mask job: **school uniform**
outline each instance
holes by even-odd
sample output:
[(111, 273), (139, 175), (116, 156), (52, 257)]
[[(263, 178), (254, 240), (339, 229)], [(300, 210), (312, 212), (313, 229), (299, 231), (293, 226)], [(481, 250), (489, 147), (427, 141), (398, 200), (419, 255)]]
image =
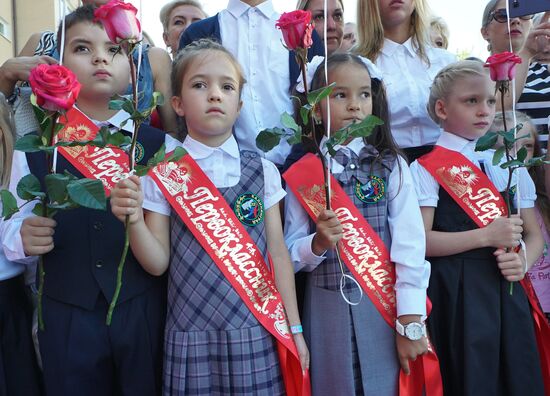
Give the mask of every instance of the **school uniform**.
[(385, 38), (380, 52), (375, 62), (376, 66), (382, 71), (384, 84), (386, 90), (393, 136), (398, 146), (404, 150), (410, 162), (429, 151), (439, 136), (439, 128), (428, 114), (426, 106), (429, 96), (430, 87), (436, 74), (444, 67), (457, 60), (455, 55), (446, 50), (429, 46), (424, 47), (429, 63), (422, 60), (411, 38), (403, 43), (398, 43)]
[[(398, 387), (399, 364), (395, 344), (395, 331), (385, 321), (366, 294), (356, 306), (347, 305), (340, 293), (340, 269), (333, 251), (328, 251), (322, 256), (316, 256), (311, 249), (315, 226), (292, 192), (287, 190), (285, 228), (285, 237), (295, 270), (307, 272), (306, 293), (302, 322), (306, 339), (311, 355), (312, 392), (316, 395), (360, 395), (364, 394), (397, 395)], [(344, 146), (336, 146), (337, 154), (333, 163), (333, 175), (347, 194), (388, 248), (392, 260), (396, 267), (396, 283), (397, 315), (412, 314), (424, 316), (426, 312), (426, 289), (430, 272), (429, 264), (424, 260), (425, 240), (421, 217), (409, 170), (403, 158), (385, 154), (377, 162), (378, 151), (358, 138)], [(367, 188), (372, 175), (384, 181), (366, 193), (368, 203), (362, 200), (353, 192), (358, 182)], [(348, 281), (344, 289), (350, 301), (359, 301), (359, 292), (357, 286)], [(345, 273), (351, 275), (346, 266)]]
[[(201, 38), (212, 38), (223, 44), (236, 58), (242, 67), (247, 82), (242, 91), (243, 107), (235, 125), (235, 135), (241, 149), (256, 151), (261, 155), (278, 165), (283, 164), (291, 149), (290, 145), (283, 139), (278, 146), (265, 154), (257, 149), (255, 141), (257, 134), (263, 129), (282, 126), (279, 116), (284, 112), (293, 113), (293, 105), (289, 97), (291, 88), (296, 84), (297, 79), (301, 72), (293, 51), (289, 51), (284, 47), (282, 33), (275, 25), (280, 15), (275, 11), (271, 0), (266, 1), (255, 7), (251, 7), (239, 0), (229, 0), (228, 7), (212, 17), (194, 23), (181, 34), (179, 49)], [(313, 43), (308, 52), (309, 61), (316, 55), (324, 55), (323, 42), (313, 30)]]
[[(165, 278), (153, 276), (144, 271), (130, 251), (123, 271), (122, 288), (110, 327), (105, 324), (107, 309), (115, 291), (117, 270), (124, 243), (124, 226), (111, 212), (109, 204), (106, 211), (83, 208), (59, 212), (55, 217), (54, 249), (44, 256), (45, 280), (44, 284), (43, 309), (45, 330), (38, 332), (47, 395), (154, 395), (160, 393), (160, 383), (162, 348), (162, 332), (165, 314)], [(21, 213), (3, 224), (1, 230), (5, 252), (10, 259), (28, 263), (36, 261), (37, 257), (26, 257), (21, 243), (20, 228), (23, 220), (31, 215), (32, 205), (26, 205)], [(44, 153), (23, 153), (15, 151), (10, 190), (14, 191), (20, 178), (31, 172), (41, 180), (47, 173)], [(140, 126), (136, 159), (144, 165), (166, 140), (171, 141), (163, 132), (147, 126)], [(118, 128), (131, 135), (134, 125), (130, 121), (122, 128), (121, 123), (129, 116), (122, 110), (105, 123)], [(80, 177), (80, 173), (59, 153), (56, 168), (57, 172), (67, 171)]]
[[(169, 267), (168, 292), (168, 310), (165, 333), (164, 395), (284, 395), (284, 389), (275, 339), (258, 321), (239, 296), (231, 284), (174, 211), (170, 207), (158, 188), (148, 177), (143, 182), (144, 208), (171, 217), (171, 259)], [(285, 195), (280, 183), (280, 177), (275, 166), (254, 152), (240, 150), (233, 136), (219, 147), (208, 147), (188, 136), (182, 145), (219, 190), (229, 205), (233, 208), (237, 199), (245, 194), (252, 194), (262, 200), (264, 212), (278, 203)], [(267, 261), (267, 243), (263, 217), (256, 217), (259, 223), (253, 226), (243, 222), (246, 229)]]
[[(523, 289), (519, 283), (515, 283), (512, 296), (509, 291), (509, 282), (502, 276), (493, 253), (497, 249), (491, 247), (472, 250), (445, 257), (429, 257), (432, 269), (428, 294), (433, 304), (432, 312), (427, 322), (429, 332), (439, 358), (445, 395), (543, 395), (544, 391), (533, 324), (528, 301)], [(477, 229), (476, 225), (454, 200), (419, 163), (415, 162), (411, 166), (419, 199), (420, 206), (435, 208), (432, 230), (444, 232), (457, 232)], [(437, 145), (459, 152), (483, 170), (500, 192), (505, 189), (508, 171), (492, 165), (492, 152), (474, 153), (475, 141), (469, 141), (448, 132), (442, 132)], [(521, 196), (520, 208), (533, 208), (536, 197), (533, 183), (524, 168), (520, 168), (513, 180), (513, 185), (518, 185)]]

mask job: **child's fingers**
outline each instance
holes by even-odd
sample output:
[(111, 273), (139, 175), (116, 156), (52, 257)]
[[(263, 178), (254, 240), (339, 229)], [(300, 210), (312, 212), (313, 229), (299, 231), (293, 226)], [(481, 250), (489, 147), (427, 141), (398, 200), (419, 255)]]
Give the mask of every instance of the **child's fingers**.
[(403, 356), (399, 356), (399, 359), (400, 365), (403, 371), (406, 375), (409, 375), (410, 373), (409, 359), (407, 357)]

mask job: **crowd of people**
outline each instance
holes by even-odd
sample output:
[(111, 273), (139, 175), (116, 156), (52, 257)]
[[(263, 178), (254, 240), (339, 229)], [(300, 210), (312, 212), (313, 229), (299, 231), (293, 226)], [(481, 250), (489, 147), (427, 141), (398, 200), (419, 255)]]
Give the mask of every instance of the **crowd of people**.
[[(476, 142), (486, 134), (517, 126), (516, 150), (526, 149), (525, 160), (545, 156), (549, 149), (550, 91), (550, 12), (508, 18), (506, 0), (489, 0), (481, 17), (480, 34), (492, 55), (510, 50), (521, 58), (511, 88), (501, 101), (482, 59), (461, 59), (447, 50), (451, 33), (443, 19), (430, 13), (428, 0), (358, 0), (356, 21), (345, 21), (343, 0), (299, 0), (296, 9), (310, 12), (314, 26), (308, 52), (309, 70), (304, 74), (295, 53), (284, 46), (272, 0), (229, 0), (226, 9), (208, 17), (198, 0), (170, 0), (159, 12), (166, 51), (145, 38), (131, 57), (138, 67), (139, 109), (147, 108), (156, 90), (166, 98), (139, 128), (139, 163), (146, 164), (164, 144), (167, 153), (183, 146), (189, 159), (184, 166), (162, 166), (145, 176), (129, 175), (113, 186), (106, 211), (82, 208), (58, 212), (54, 218), (36, 215), (37, 200), (27, 203), (18, 196), (19, 212), (0, 222), (0, 396), (47, 395), (264, 395), (307, 394), (310, 386), (312, 395), (421, 394), (405, 386), (419, 380), (417, 369), (425, 357), (438, 355), (438, 368), (430, 374), (442, 379), (442, 389), (426, 395), (544, 395), (550, 393), (549, 340), (550, 302), (550, 165), (519, 167), (509, 174), (493, 156), (506, 141), (497, 141), (493, 150), (476, 151)], [(129, 62), (123, 48), (112, 41), (94, 12), (108, 0), (82, 0), (83, 5), (67, 15), (56, 31), (36, 32), (18, 55), (0, 65), (0, 185), (17, 196), (19, 181), (30, 174), (43, 178), (50, 171), (44, 152), (16, 152), (15, 140), (38, 130), (28, 78), (35, 66), (60, 62), (74, 73), (82, 85), (74, 107), (95, 125), (131, 135), (135, 129), (125, 110), (108, 107), (113, 95), (131, 95)], [(285, 111), (315, 140), (291, 145), (285, 138), (264, 154), (255, 142), (261, 130), (288, 127)], [(372, 116), (379, 118), (370, 135), (327, 144), (333, 134)], [(111, 324), (104, 323), (114, 293), (126, 226), (131, 247), (122, 275), (122, 288)], [(312, 121), (307, 123), (294, 99), (333, 83), (332, 92), (311, 109)], [(37, 263), (41, 259), (46, 273), (40, 300), (45, 329), (36, 329)], [(58, 173), (83, 174), (81, 167), (59, 154), (53, 167)], [(322, 167), (329, 163), (333, 185), (325, 190)], [(326, 191), (332, 192), (333, 205), (325, 205)], [(503, 204), (513, 190), (510, 210)]]

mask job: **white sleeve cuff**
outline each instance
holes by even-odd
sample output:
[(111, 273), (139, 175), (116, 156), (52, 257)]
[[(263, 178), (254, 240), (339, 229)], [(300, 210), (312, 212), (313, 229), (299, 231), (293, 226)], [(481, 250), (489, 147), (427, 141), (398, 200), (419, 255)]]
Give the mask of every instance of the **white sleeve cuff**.
[(310, 272), (314, 270), (320, 264), (327, 258), (323, 255), (324, 256), (318, 256), (313, 253), (311, 247), (313, 238), (316, 234), (314, 233), (302, 238), (295, 241), (292, 250), (292, 260), (294, 267), (295, 272), (303, 271)]
[(426, 316), (426, 289), (406, 288), (395, 289), (396, 295), (397, 307), (397, 316), (408, 315), (417, 315)]

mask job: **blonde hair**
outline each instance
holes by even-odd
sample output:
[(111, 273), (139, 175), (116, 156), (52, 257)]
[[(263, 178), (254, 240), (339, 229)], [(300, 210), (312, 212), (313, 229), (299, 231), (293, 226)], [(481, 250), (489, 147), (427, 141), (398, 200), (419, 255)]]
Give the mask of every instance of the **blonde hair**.
[[(360, 55), (368, 58), (375, 62), (381, 51), (384, 41), (384, 29), (379, 9), (378, 0), (359, 0), (357, 3), (357, 27), (358, 37), (354, 52)], [(413, 0), (415, 7), (411, 16), (410, 36), (414, 47), (418, 53), (419, 57), (429, 66), (430, 64), (426, 49), (430, 45), (429, 36), (429, 8), (426, 0)]]
[(0, 187), (4, 188), (8, 186), (10, 178), (15, 138), (15, 131), (12, 112), (3, 94), (0, 91)]
[(449, 44), (449, 29), (447, 24), (443, 18), (439, 17), (432, 17), (430, 24), (430, 29), (440, 34), (442, 38), (442, 44), (443, 44), (442, 48), (447, 49)]
[[(514, 112), (511, 110), (506, 110), (504, 118), (501, 111), (496, 113), (492, 124), (489, 131), (497, 132), (503, 126), (504, 122), (503, 120), (506, 119), (506, 121), (513, 120), (514, 118)], [(517, 110), (515, 113), (517, 124), (531, 124), (533, 127), (533, 129), (536, 129), (534, 124), (531, 118), (526, 114)], [(520, 132), (522, 131), (517, 131)]]
[(492, 17), (491, 13), (495, 10), (499, 0), (490, 0), (486, 5), (483, 13), (481, 26), (482, 28), (486, 28), (489, 24), (491, 21)]
[(195, 0), (173, 0), (162, 7), (159, 14), (159, 17), (163, 27), (163, 31), (166, 32), (168, 31), (169, 19), (171, 12), (177, 7), (185, 5), (196, 7), (198, 9), (202, 12), (206, 19), (207, 15), (202, 6), (200, 2)]
[(430, 89), (430, 93), (427, 108), (428, 113), (433, 120), (439, 125), (441, 121), (435, 112), (435, 105), (438, 100), (447, 98), (450, 93), (451, 93), (456, 82), (467, 77), (488, 77), (487, 71), (482, 62), (473, 60), (463, 60), (450, 64), (442, 69), (441, 69), (434, 79)]

